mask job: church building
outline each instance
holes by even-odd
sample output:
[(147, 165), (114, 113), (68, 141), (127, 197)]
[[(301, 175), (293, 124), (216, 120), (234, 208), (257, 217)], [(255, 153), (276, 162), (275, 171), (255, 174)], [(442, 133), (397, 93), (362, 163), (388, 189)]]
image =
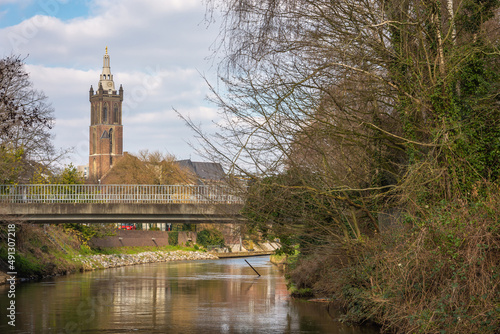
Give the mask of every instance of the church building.
[(103, 58), (103, 66), (96, 92), (90, 86), (89, 98), (91, 106), (91, 112), (89, 144), (89, 179), (96, 183), (100, 181), (112, 167), (115, 162), (123, 156), (123, 136), (122, 113), (123, 89), (121, 85), (118, 91), (116, 91), (110, 67), (110, 58), (106, 48), (106, 52)]

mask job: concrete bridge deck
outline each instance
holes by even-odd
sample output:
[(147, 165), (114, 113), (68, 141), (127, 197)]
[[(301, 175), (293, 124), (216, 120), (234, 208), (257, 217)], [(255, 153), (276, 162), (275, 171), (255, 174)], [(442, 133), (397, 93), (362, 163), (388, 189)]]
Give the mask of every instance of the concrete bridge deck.
[(0, 216), (10, 219), (40, 223), (82, 222), (86, 223), (129, 222), (202, 223), (208, 222), (227, 223), (241, 223), (245, 222), (240, 213), (243, 203), (240, 199), (221, 187), (203, 186), (121, 186), (94, 185), (89, 187), (79, 185), (53, 185), (24, 185), (22, 186), (0, 186)]
[(8, 204), (2, 203), (0, 207), (0, 216), (21, 221), (26, 221), (38, 223), (58, 223), (71, 222), (94, 223), (131, 222), (198, 223), (216, 222), (221, 223), (241, 223), (246, 222), (239, 213), (243, 205), (231, 204), (133, 204), (105, 203), (101, 204), (79, 203), (57, 203), (53, 204), (27, 203), (12, 203)]
[(222, 223), (243, 223), (244, 220), (239, 213), (243, 205), (233, 204), (146, 204), (112, 203), (93, 204), (89, 203), (56, 203), (52, 204), (30, 203), (13, 203), (7, 204), (3, 203), (0, 207), (0, 216), (21, 221), (26, 221), (38, 223), (58, 223), (71, 222), (94, 223), (129, 222), (201, 223), (213, 222)]

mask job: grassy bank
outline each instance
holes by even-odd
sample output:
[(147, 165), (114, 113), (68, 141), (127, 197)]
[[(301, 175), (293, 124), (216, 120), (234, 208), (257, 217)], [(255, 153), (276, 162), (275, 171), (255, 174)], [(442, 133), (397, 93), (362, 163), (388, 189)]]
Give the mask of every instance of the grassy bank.
[[(86, 269), (78, 258), (84, 256), (103, 254), (107, 255), (116, 254), (126, 254), (131, 255), (146, 252), (155, 252), (160, 251), (167, 252), (180, 251), (196, 251), (197, 247), (168, 246), (156, 247), (125, 247), (101, 249), (92, 249), (87, 244), (89, 234), (61, 225), (46, 225), (16, 224), (15, 237), (16, 242), (14, 264), (19, 279), (36, 279), (51, 276), (62, 275), (85, 270)], [(0, 225), (0, 272), (3, 272), (3, 277), (0, 277), (0, 282), (4, 281), (5, 274), (8, 270), (8, 237), (6, 225)]]

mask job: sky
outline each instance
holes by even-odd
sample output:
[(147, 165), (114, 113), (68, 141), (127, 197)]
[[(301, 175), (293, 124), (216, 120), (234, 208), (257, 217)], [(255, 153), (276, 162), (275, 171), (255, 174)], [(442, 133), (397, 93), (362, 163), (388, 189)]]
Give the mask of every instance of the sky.
[(195, 152), (198, 145), (194, 133), (179, 117), (174, 110), (198, 124), (207, 132), (214, 131), (217, 123), (217, 108), (205, 99), (209, 92), (204, 76), (211, 82), (215, 82), (217, 61), (213, 56), (214, 44), (219, 33), (217, 22), (206, 22), (207, 13), (205, 4), (200, 0), (0, 0), (0, 56), (19, 55), (25, 59), (26, 69), (35, 88), (43, 91), (54, 109), (55, 127), (51, 130), (56, 148), (72, 149), (72, 153), (64, 160), (65, 164), (83, 165), (88, 163), (90, 114), (89, 91), (91, 84), (96, 91), (102, 67), (104, 54), (107, 46), (116, 89), (122, 84), (124, 89), (123, 114), (123, 126), (124, 130), (123, 149), (133, 154), (144, 149), (172, 154), (178, 159), (204, 160)]

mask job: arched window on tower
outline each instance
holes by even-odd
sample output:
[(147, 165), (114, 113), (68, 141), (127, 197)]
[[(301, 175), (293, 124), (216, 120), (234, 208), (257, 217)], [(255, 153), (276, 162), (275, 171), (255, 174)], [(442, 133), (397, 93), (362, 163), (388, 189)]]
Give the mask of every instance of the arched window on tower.
[(107, 103), (105, 103), (103, 107), (103, 123), (106, 123), (108, 120), (108, 112)]
[(114, 123), (119, 123), (118, 114), (118, 104), (115, 103), (114, 105), (113, 120)]

